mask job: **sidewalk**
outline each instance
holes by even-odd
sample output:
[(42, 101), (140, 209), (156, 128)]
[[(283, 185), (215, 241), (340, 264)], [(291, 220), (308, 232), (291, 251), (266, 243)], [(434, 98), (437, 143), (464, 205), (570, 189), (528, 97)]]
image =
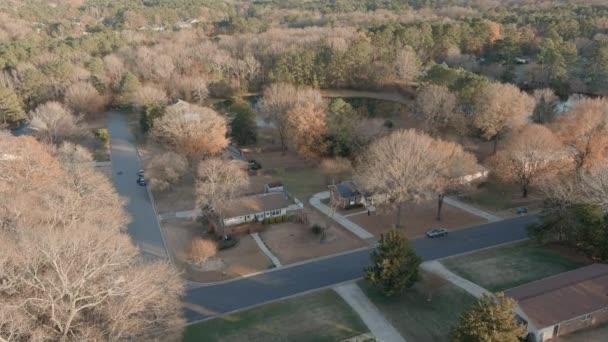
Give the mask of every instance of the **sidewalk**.
[(449, 205), (460, 209), (465, 211), (473, 215), (481, 217), (485, 219), (489, 222), (495, 222), (503, 220), (503, 218), (497, 216), (482, 210), (466, 204), (452, 197), (445, 197), (444, 202)]
[(338, 286), (333, 289), (353, 308), (353, 309), (360, 317), (378, 341), (385, 342), (405, 342), (405, 340), (399, 333), (384, 317), (373, 303), (369, 300), (356, 283), (349, 283), (347, 284)]
[(341, 214), (337, 212), (332, 212), (330, 208), (322, 203), (321, 201), (329, 198), (329, 191), (325, 191), (316, 194), (310, 198), (309, 203), (314, 207), (329, 217), (330, 217), (358, 237), (363, 240), (374, 239), (375, 237), (370, 233), (364, 229), (360, 226), (347, 219)]
[(477, 298), (481, 298), (485, 294), (492, 296), (494, 295), (487, 290), (480, 286), (453, 273), (442, 264), (438, 261), (428, 261), (421, 264), (421, 268), (424, 270), (437, 275), (446, 280), (459, 287), (470, 294)]

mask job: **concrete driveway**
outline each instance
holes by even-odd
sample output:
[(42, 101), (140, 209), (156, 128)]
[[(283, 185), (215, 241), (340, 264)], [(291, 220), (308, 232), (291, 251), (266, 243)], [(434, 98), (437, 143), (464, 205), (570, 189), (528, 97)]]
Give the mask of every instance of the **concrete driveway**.
[(141, 186), (136, 183), (138, 172), (143, 166), (137, 152), (134, 142), (134, 138), (130, 131), (127, 119), (124, 113), (111, 112), (108, 124), (111, 146), (112, 174), (112, 181), (119, 194), (128, 201), (126, 208), (131, 217), (131, 222), (128, 226), (128, 231), (134, 243), (138, 245), (147, 257), (154, 257), (167, 258), (167, 251), (157, 218), (156, 212), (146, 187)]

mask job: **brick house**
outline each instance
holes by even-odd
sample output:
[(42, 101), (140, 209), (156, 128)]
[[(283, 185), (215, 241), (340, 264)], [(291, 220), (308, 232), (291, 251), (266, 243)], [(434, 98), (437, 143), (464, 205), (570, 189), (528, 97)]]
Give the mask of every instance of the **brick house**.
[(505, 291), (505, 295), (517, 301), (516, 313), (527, 325), (530, 341), (546, 341), (556, 337), (568, 334), (574, 331), (587, 328), (608, 321), (608, 264), (593, 264), (592, 265), (546, 278)]
[(336, 206), (342, 209), (348, 209), (363, 206), (366, 204), (366, 193), (360, 190), (357, 186), (353, 181), (343, 181), (341, 183), (329, 186), (330, 198), (331, 204)]

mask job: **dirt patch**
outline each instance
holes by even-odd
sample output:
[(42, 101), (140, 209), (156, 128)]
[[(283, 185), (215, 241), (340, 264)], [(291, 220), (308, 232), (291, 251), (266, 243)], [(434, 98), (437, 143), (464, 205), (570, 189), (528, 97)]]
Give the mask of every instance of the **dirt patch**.
[(338, 253), (354, 249), (365, 246), (363, 242), (341, 228), (333, 225), (327, 232), (326, 238), (321, 242), (320, 237), (314, 234), (309, 225), (288, 222), (274, 225), (267, 228), (260, 234), (264, 242), (268, 247), (279, 259), (284, 264), (289, 264), (305, 260)]
[[(485, 219), (475, 216), (457, 208), (444, 204), (442, 211), (442, 218), (440, 221), (436, 220), (437, 205), (435, 201), (429, 201), (417, 204), (407, 204), (403, 206), (401, 216), (401, 222), (406, 234), (410, 238), (423, 237), (426, 231), (434, 227), (444, 227), (453, 230), (480, 224), (488, 222)], [(377, 237), (386, 232), (395, 224), (396, 214), (394, 210), (384, 211), (380, 210), (368, 216), (366, 211), (359, 208), (348, 211), (342, 215), (347, 215), (351, 212), (356, 215), (347, 216), (348, 219), (362, 227)]]
[(188, 220), (171, 219), (163, 221), (162, 224), (168, 246), (175, 258), (177, 264), (189, 280), (200, 282), (213, 282), (246, 275), (268, 269), (272, 264), (261, 251), (253, 239), (249, 235), (239, 236), (239, 243), (234, 247), (224, 250), (219, 251), (215, 257), (214, 262), (224, 267), (219, 270), (207, 271), (199, 271), (189, 265), (188, 260), (188, 250), (192, 239), (199, 237), (213, 239), (211, 235), (207, 234), (199, 222)]

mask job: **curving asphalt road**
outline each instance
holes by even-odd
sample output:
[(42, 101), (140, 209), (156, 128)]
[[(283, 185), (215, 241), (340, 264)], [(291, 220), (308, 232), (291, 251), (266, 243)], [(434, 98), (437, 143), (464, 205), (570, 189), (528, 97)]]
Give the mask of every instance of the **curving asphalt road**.
[[(275, 270), (250, 277), (207, 286), (192, 286), (186, 291), (186, 319), (191, 322), (304, 292), (360, 278), (363, 274), (363, 269), (368, 265), (370, 250), (360, 250), (349, 253)], [(136, 184), (137, 173), (143, 166), (138, 156), (132, 135), (129, 130), (127, 119), (122, 113), (110, 113), (110, 120), (108, 126), (111, 139), (111, 151), (113, 182), (120, 195), (128, 199), (127, 209), (133, 218), (128, 230), (134, 242), (140, 246), (144, 252), (151, 256), (166, 257), (167, 253), (154, 207), (146, 188)], [(513, 219), (490, 223), (452, 232), (448, 236), (437, 239), (417, 239), (412, 242), (417, 253), (425, 260), (432, 260), (519, 240), (526, 238), (525, 227), (536, 220), (536, 216), (524, 216)]]
[(136, 182), (139, 170), (143, 168), (134, 143), (134, 138), (130, 131), (126, 115), (110, 111), (109, 116), (108, 128), (111, 140), (112, 180), (119, 194), (128, 201), (126, 208), (131, 216), (131, 221), (128, 227), (128, 231), (134, 243), (142, 249), (146, 257), (153, 258), (167, 258), (167, 253), (154, 206), (145, 187), (139, 186)]
[[(188, 289), (186, 297), (187, 306), (186, 317), (190, 322), (207, 318), (232, 311), (331, 285), (360, 278), (363, 274), (363, 270), (369, 263), (369, 250), (362, 250), (274, 271), (221, 284)], [(524, 216), (513, 219), (490, 223), (452, 232), (446, 237), (435, 239), (420, 238), (412, 242), (417, 253), (425, 260), (431, 260), (459, 254), (497, 245), (526, 239), (526, 226), (536, 220), (536, 216)]]

